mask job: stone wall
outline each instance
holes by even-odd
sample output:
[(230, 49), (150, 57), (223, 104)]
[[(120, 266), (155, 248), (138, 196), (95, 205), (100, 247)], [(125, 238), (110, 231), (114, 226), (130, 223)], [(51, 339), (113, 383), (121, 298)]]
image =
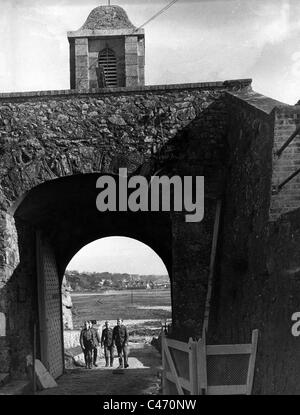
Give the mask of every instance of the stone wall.
[(264, 228), (265, 236), (256, 241), (257, 245), (256, 250), (252, 247), (249, 253), (249, 266), (247, 272), (243, 274), (235, 272), (230, 266), (223, 261), (218, 279), (224, 281), (218, 286), (219, 294), (215, 296), (213, 315), (209, 330), (209, 343), (251, 342), (251, 331), (255, 328), (259, 329), (258, 347), (254, 383), (253, 394), (300, 394), (299, 384), (300, 372), (298, 362), (300, 357), (299, 344), (299, 337), (294, 337), (291, 332), (292, 323), (292, 314), (300, 310), (299, 260), (300, 242), (300, 214), (299, 209), (282, 216), (275, 222), (271, 222)]
[(256, 308), (261, 297), (254, 287), (265, 277), (265, 247), (271, 189), (273, 133), (273, 117), (254, 106), (241, 102), (238, 97), (228, 96), (232, 106), (229, 129), (229, 135), (230, 157), (228, 163), (228, 171), (222, 211), (222, 217), (218, 248), (217, 266), (214, 284), (212, 307), (209, 328), (209, 340), (221, 342), (249, 342), (251, 334), (251, 330), (256, 328), (256, 322), (252, 322), (250, 309), (255, 303)]
[[(14, 96), (14, 94), (0, 96), (0, 136), (1, 154), (0, 167), (1, 171), (0, 190), (3, 194), (0, 207), (7, 209), (11, 201), (15, 200), (26, 191), (42, 182), (63, 176), (81, 173), (99, 172), (116, 173), (119, 167), (127, 167), (131, 173), (145, 163), (162, 149), (164, 145), (181, 132), (228, 88), (225, 82), (192, 87), (184, 86), (159, 88), (155, 87), (129, 90), (125, 89), (115, 93), (106, 93), (72, 94), (68, 92), (48, 95), (38, 94), (32, 97), (27, 93)], [(237, 83), (236, 87), (244, 85)]]
[(232, 104), (236, 106), (230, 117), (229, 143), (231, 149), (218, 251), (218, 265), (216, 271), (213, 292), (213, 297), (208, 336), (208, 343), (247, 343), (251, 341), (251, 330), (259, 329), (258, 351), (257, 355), (253, 394), (283, 394), (287, 393), (298, 394), (300, 373), (298, 368), (299, 348), (298, 340), (290, 334), (292, 313), (299, 309), (299, 282), (297, 278), (299, 266), (299, 211), (291, 212), (272, 224), (269, 217), (273, 171), (273, 146), (274, 112), (260, 109), (254, 104), (238, 102), (239, 97), (230, 97)]
[[(8, 281), (10, 281), (14, 271), (19, 266), (20, 256), (18, 245), (18, 238), (14, 219), (8, 212), (1, 212), (0, 217), (0, 297), (1, 330), (0, 337), (0, 372), (8, 372), (10, 368), (11, 357), (10, 352), (10, 337), (11, 317), (9, 311), (10, 304), (17, 300), (18, 290), (20, 291), (20, 288), (18, 288), (14, 285), (7, 286)], [(12, 287), (15, 292), (13, 293), (11, 299), (9, 292)]]
[[(3, 345), (1, 356), (11, 355), (10, 369), (14, 377), (22, 377), (25, 372), (25, 356), (32, 352), (32, 323), (38, 319), (36, 286), (35, 229), (42, 228), (52, 240), (61, 274), (73, 254), (85, 244), (98, 237), (121, 233), (141, 240), (153, 247), (157, 246), (166, 262), (171, 276), (173, 272), (178, 282), (182, 271), (181, 265), (190, 258), (194, 260), (194, 271), (190, 274), (185, 269), (184, 274), (190, 281), (187, 285), (187, 290), (193, 289), (193, 299), (190, 304), (197, 305), (200, 297), (197, 293), (204, 293), (207, 275), (205, 269), (200, 280), (197, 271), (203, 261), (198, 254), (202, 248), (197, 243), (197, 231), (191, 239), (187, 234), (184, 249), (179, 249), (173, 271), (170, 261), (173, 242), (168, 242), (173, 232), (164, 218), (141, 217), (123, 218), (95, 218), (95, 181), (91, 177), (89, 195), (85, 185), (78, 180), (78, 192), (72, 183), (72, 190), (59, 191), (54, 179), (70, 176), (74, 178), (93, 173), (116, 173), (120, 167), (127, 167), (130, 173), (138, 170), (142, 174), (152, 174), (161, 163), (173, 169), (175, 160), (182, 157), (179, 172), (205, 173), (201, 165), (205, 158), (208, 169), (213, 164), (208, 161), (217, 159), (220, 150), (214, 152), (215, 142), (214, 137), (223, 137), (224, 129), (220, 128), (224, 113), (224, 107), (209, 109), (219, 100), (226, 89), (248, 86), (249, 82), (238, 82), (232, 86), (222, 83), (170, 87), (158, 87), (97, 93), (71, 93), (70, 91), (44, 94), (1, 95), (0, 100), (0, 138), (1, 148), (0, 171), (0, 206), (4, 223), (0, 237), (2, 265), (1, 311), (8, 317), (6, 346)], [(42, 183), (53, 183), (52, 190), (34, 198), (25, 206), (25, 214), (18, 216), (19, 226), (15, 225), (13, 215), (23, 204), (22, 199), (26, 192), (36, 189)], [(176, 308), (183, 299), (178, 290), (182, 289), (180, 282), (172, 291), (175, 313), (184, 322), (190, 317), (195, 320), (200, 306), (194, 307), (194, 317), (190, 315), (192, 307), (186, 305), (184, 314)], [(174, 238), (181, 238), (183, 231), (174, 223)], [(74, 197), (78, 199), (63, 202), (64, 197)], [(187, 292), (184, 304), (189, 304), (189, 296)], [(199, 124), (193, 122), (203, 114)], [(201, 151), (206, 146), (210, 147), (206, 152)], [(88, 208), (92, 212), (87, 216)], [(165, 244), (161, 239), (165, 235)]]
[[(39, 329), (37, 318), (37, 290), (36, 277), (35, 232), (32, 226), (17, 219), (16, 227), (18, 238), (18, 252), (19, 259), (14, 269), (11, 268), (9, 277), (3, 285), (0, 292), (1, 304), (1, 308), (6, 317), (6, 336), (2, 338), (2, 344), (4, 347), (0, 353), (0, 363), (1, 371), (5, 372), (8, 366), (13, 378), (21, 378), (26, 377), (26, 355), (32, 354), (33, 346), (34, 324), (36, 324), (36, 334)], [(36, 346), (38, 351), (39, 344), (37, 340)]]
[[(275, 338), (273, 316), (281, 313), (274, 299), (278, 296), (276, 277), (270, 277), (270, 259), (271, 231), (276, 244), (275, 229), (268, 224), (270, 204), (273, 162), (273, 137), (275, 117), (274, 102), (249, 91), (247, 82), (187, 86), (150, 87), (90, 93), (65, 92), (32, 96), (26, 94), (14, 97), (2, 95), (0, 102), (1, 170), (0, 186), (2, 215), (6, 230), (0, 236), (5, 278), (1, 294), (2, 301), (0, 311), (8, 315), (8, 328), (12, 371), (19, 375), (23, 368), (24, 353), (28, 353), (32, 348), (31, 330), (33, 318), (37, 318), (33, 229), (40, 226), (46, 232), (54, 248), (60, 275), (71, 258), (83, 245), (99, 237), (120, 234), (138, 239), (154, 248), (166, 263), (172, 283), (172, 301), (174, 322), (183, 336), (200, 335), (206, 293), (215, 206), (215, 200), (224, 196), (223, 215), (219, 251), (219, 268), (216, 275), (209, 333), (210, 341), (249, 342), (252, 328), (260, 329), (258, 360), (255, 387), (256, 394), (284, 389), (276, 377), (281, 369), (275, 365), (273, 376), (274, 384), (267, 385), (268, 367), (273, 359), (284, 355), (282, 349), (273, 353), (271, 345)], [(158, 171), (162, 174), (205, 175), (205, 217), (202, 223), (187, 224), (181, 214), (155, 217), (150, 214), (103, 215), (95, 211), (95, 179), (92, 173), (117, 173), (120, 167), (127, 167), (130, 173), (136, 172), (148, 176)], [(22, 203), (24, 227), (15, 227), (12, 215), (25, 191), (30, 191)], [(289, 283), (282, 298), (292, 295), (293, 283)], [(19, 253), (17, 242), (23, 253), (17, 268)], [(21, 336), (16, 345), (13, 340), (15, 335)]]
[(156, 169), (162, 168), (162, 174), (205, 176), (205, 206), (204, 219), (199, 223), (185, 223), (184, 214), (178, 213), (172, 214), (172, 252), (173, 260), (172, 275), (173, 297), (173, 325), (174, 329), (172, 336), (185, 341), (191, 336), (201, 336), (209, 270), (213, 230), (216, 206), (216, 199), (221, 198), (224, 191), (225, 180), (227, 172), (228, 146), (227, 136), (228, 132), (228, 107), (223, 100), (219, 100), (206, 108), (183, 132), (181, 136), (169, 141), (157, 159)]
[(69, 349), (74, 348), (80, 346), (80, 336), (81, 330), (64, 330), (64, 347), (65, 349)]

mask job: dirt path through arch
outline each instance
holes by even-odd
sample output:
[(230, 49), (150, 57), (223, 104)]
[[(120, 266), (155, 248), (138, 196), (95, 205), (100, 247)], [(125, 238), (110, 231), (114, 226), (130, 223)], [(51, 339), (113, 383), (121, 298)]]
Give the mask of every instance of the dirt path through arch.
[(63, 376), (57, 380), (58, 387), (38, 392), (41, 395), (150, 395), (155, 395), (160, 394), (160, 381), (158, 377), (158, 371), (161, 364), (161, 357), (158, 351), (154, 347), (149, 344), (140, 342), (142, 343), (129, 343), (130, 350), (129, 359), (129, 368), (125, 369), (123, 374), (115, 374), (114, 370), (118, 367), (118, 362), (116, 358), (113, 369), (104, 367), (105, 364), (104, 359), (101, 359), (97, 368), (90, 370), (84, 368), (70, 369)]

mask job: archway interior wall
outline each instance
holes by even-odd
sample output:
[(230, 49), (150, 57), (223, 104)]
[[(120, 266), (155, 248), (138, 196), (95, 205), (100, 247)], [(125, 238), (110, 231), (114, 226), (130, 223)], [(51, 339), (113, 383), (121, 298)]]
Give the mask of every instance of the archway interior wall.
[(204, 176), (205, 185), (204, 217), (201, 222), (189, 223), (185, 222), (185, 213), (171, 213), (172, 231), (172, 270), (173, 292), (173, 321), (174, 329), (173, 336), (181, 340), (188, 341), (189, 336), (201, 337), (207, 289), (213, 234), (213, 230), (216, 212), (216, 201), (223, 198), (226, 181), (228, 165), (228, 159), (230, 155), (227, 138), (228, 134), (228, 107), (223, 100), (217, 100), (210, 105), (182, 131), (183, 137), (176, 137), (167, 143), (161, 153), (156, 165), (156, 169), (162, 169), (160, 174), (188, 176)]
[(6, 336), (0, 339), (0, 354), (1, 372), (10, 372), (11, 378), (26, 378), (26, 359), (28, 355), (32, 354), (33, 336), (33, 325), (37, 320), (37, 300), (36, 281), (35, 230), (30, 223), (17, 219), (11, 218), (11, 224), (15, 224), (12, 228), (16, 244), (9, 247), (14, 248), (12, 257), (18, 261), (6, 269), (6, 280), (3, 284), (0, 292), (1, 300), (1, 309), (4, 311), (6, 327)]
[(201, 338), (206, 298), (210, 261), (210, 257), (216, 208), (216, 199), (205, 199), (205, 217), (203, 221), (199, 223), (185, 223), (184, 215), (178, 214), (173, 214), (172, 223), (172, 250), (173, 260), (172, 267), (173, 271), (172, 275), (173, 279), (173, 319), (174, 331), (171, 336), (187, 342), (190, 336)]
[(12, 276), (15, 269), (19, 262), (19, 254), (17, 232), (14, 219), (10, 214), (4, 211), (0, 211), (0, 227), (1, 231), (0, 236), (0, 312), (1, 316), (0, 343), (0, 372), (9, 372), (10, 366), (9, 331), (10, 325), (8, 309), (9, 299), (7, 295), (7, 289), (6, 285)]

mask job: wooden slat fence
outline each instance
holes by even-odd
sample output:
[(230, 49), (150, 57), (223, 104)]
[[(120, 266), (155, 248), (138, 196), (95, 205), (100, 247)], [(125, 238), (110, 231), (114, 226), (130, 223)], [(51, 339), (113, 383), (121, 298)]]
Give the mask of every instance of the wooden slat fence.
[(252, 393), (258, 336), (258, 330), (253, 330), (251, 343), (243, 344), (207, 345), (205, 335), (199, 341), (194, 341), (190, 338), (188, 343), (181, 342), (167, 337), (162, 331), (162, 362), (163, 366), (162, 381), (163, 394), (178, 395), (202, 395), (206, 394), (211, 395), (248, 395)]

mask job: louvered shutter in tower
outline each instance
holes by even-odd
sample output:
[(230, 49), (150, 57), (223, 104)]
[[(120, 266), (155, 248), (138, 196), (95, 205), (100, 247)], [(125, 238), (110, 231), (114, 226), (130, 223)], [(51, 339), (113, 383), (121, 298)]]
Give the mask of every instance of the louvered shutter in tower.
[(99, 52), (98, 64), (103, 68), (105, 79), (105, 86), (108, 87), (116, 87), (117, 85), (117, 63), (115, 54), (110, 48), (106, 48)]

